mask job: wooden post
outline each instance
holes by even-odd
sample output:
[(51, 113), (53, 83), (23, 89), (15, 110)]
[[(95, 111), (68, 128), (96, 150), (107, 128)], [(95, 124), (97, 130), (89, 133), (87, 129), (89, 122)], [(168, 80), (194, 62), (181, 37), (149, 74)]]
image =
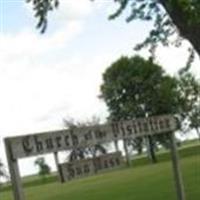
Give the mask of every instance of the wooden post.
[(153, 138), (153, 137), (149, 135), (148, 137), (147, 135), (148, 147), (148, 152), (150, 159), (153, 164), (157, 163), (157, 160), (154, 147)]
[(22, 184), (19, 171), (18, 163), (17, 159), (14, 159), (12, 155), (12, 149), (11, 151), (10, 141), (6, 139), (5, 142), (6, 152), (7, 158), (9, 169), (11, 180), (13, 192), (14, 198), (16, 200), (25, 200), (24, 192), (23, 191)]
[(56, 165), (58, 176), (59, 181), (62, 183), (64, 182), (63, 176), (61, 168), (59, 164), (58, 152), (54, 152), (55, 163)]
[(119, 152), (119, 149), (118, 140), (114, 140), (115, 151), (118, 152)]
[(170, 133), (169, 136), (171, 145), (171, 149), (172, 165), (174, 174), (175, 186), (176, 184), (177, 198), (179, 200), (185, 200), (184, 186), (181, 172), (180, 166), (178, 153), (175, 139), (174, 133)]
[(123, 142), (125, 154), (126, 162), (128, 167), (132, 166), (131, 165), (131, 162), (128, 150), (127, 143), (127, 139), (124, 139)]

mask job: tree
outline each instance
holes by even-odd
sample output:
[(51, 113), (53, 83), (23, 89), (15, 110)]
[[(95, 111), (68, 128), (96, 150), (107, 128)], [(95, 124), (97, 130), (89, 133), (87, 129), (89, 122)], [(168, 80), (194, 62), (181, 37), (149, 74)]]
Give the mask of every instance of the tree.
[(8, 180), (9, 178), (8, 173), (7, 173), (4, 165), (2, 161), (0, 159), (0, 185), (1, 183), (1, 179), (5, 179)]
[[(87, 147), (83, 148), (79, 147), (74, 147), (72, 151), (70, 152), (69, 157), (69, 161), (79, 160), (84, 159), (88, 157), (90, 157), (94, 158), (98, 155), (106, 154), (107, 152), (106, 148), (102, 145), (101, 144), (97, 144), (91, 147)], [(84, 122), (78, 122), (73, 119), (63, 119), (65, 127), (73, 131), (73, 129), (78, 128), (83, 128), (89, 126), (97, 126), (101, 123), (100, 122), (99, 118), (94, 116), (91, 120)]]
[[(119, 16), (120, 16), (122, 12), (130, 7), (131, 11), (130, 15), (126, 19), (128, 23), (133, 20), (138, 19), (146, 21), (152, 21), (154, 25), (149, 35), (144, 42), (139, 45), (137, 45), (136, 50), (146, 46), (150, 45), (150, 49), (154, 50), (158, 43), (162, 43), (163, 45), (168, 46), (171, 40), (172, 36), (176, 35), (177, 39), (173, 42), (176, 46), (180, 46), (182, 39), (188, 40), (191, 44), (193, 48), (190, 48), (190, 62), (193, 58), (194, 54), (194, 49), (200, 56), (200, 41), (199, 37), (200, 33), (200, 4), (199, 0), (114, 0), (112, 1), (119, 4), (119, 8), (114, 14), (110, 15), (109, 19), (114, 19)], [(26, 0), (27, 2), (32, 3), (35, 12), (35, 16), (38, 20), (37, 28), (41, 29), (41, 31), (43, 34), (47, 26), (48, 12), (53, 10), (59, 6), (59, 0)]]
[(114, 14), (110, 16), (110, 19), (113, 19), (119, 16), (129, 5), (132, 6), (132, 10), (131, 14), (127, 18), (127, 22), (137, 19), (148, 21), (153, 21), (154, 26), (146, 40), (135, 48), (139, 49), (149, 44), (152, 50), (158, 43), (162, 43), (163, 45), (168, 46), (170, 42), (170, 38), (176, 34), (177, 38), (174, 42), (178, 47), (181, 43), (182, 39), (185, 39), (189, 41), (194, 49), (189, 48), (191, 52), (190, 56), (190, 60), (194, 55), (194, 50), (200, 55), (200, 42), (199, 38), (200, 32), (200, 2), (197, 0), (117, 0), (116, 2), (120, 5), (119, 9)]
[[(160, 66), (153, 63), (152, 60), (145, 60), (138, 56), (134, 57), (122, 57), (113, 63), (107, 69), (103, 75), (103, 83), (101, 86), (101, 98), (104, 100), (108, 107), (109, 114), (109, 119), (114, 121), (134, 119), (135, 118), (151, 116), (163, 114), (177, 114), (178, 102), (177, 82), (175, 78), (173, 78), (166, 74)], [(152, 137), (148, 137), (150, 145), (150, 149), (153, 161), (156, 162), (156, 160), (153, 149), (153, 143)], [(137, 139), (136, 143), (141, 149), (142, 139)], [(161, 136), (156, 136), (156, 138), (160, 138), (159, 141), (162, 141)]]
[(179, 114), (180, 121), (182, 121), (183, 122), (181, 127), (183, 131), (187, 132), (190, 129), (195, 129), (197, 134), (200, 139), (200, 81), (195, 78), (194, 75), (189, 72), (185, 71), (181, 71), (179, 72), (178, 83), (178, 89), (180, 94), (179, 99), (179, 104), (180, 112), (179, 110), (180, 116)]
[(197, 134), (199, 138), (200, 141), (200, 102), (198, 105), (194, 106), (193, 111), (189, 119), (190, 121), (190, 128), (195, 129)]
[(51, 170), (50, 168), (43, 157), (39, 157), (34, 161), (36, 162), (34, 162), (37, 167), (38, 167), (39, 171), (38, 170), (38, 175), (42, 177), (43, 181), (44, 179), (45, 181), (46, 175), (49, 175)]

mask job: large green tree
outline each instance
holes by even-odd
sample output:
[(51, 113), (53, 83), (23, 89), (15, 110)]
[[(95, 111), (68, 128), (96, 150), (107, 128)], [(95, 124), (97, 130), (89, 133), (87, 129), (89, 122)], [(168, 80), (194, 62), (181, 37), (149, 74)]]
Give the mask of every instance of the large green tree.
[[(140, 117), (145, 117), (163, 114), (176, 114), (178, 110), (178, 98), (177, 83), (176, 79), (169, 76), (163, 70), (159, 65), (155, 64), (150, 60), (145, 60), (138, 56), (133, 57), (122, 57), (115, 62), (110, 65), (107, 69), (103, 75), (103, 83), (101, 86), (101, 98), (106, 102), (110, 114), (109, 119), (115, 121), (132, 119)], [(150, 149), (153, 161), (156, 162), (155, 157), (153, 149), (153, 141), (151, 137), (149, 137)], [(137, 139), (136, 144), (141, 144), (142, 140), (138, 141)], [(158, 140), (164, 142), (162, 138)]]
[(145, 60), (138, 56), (133, 57), (122, 57), (112, 64), (107, 69), (103, 75), (103, 83), (101, 87), (101, 96), (105, 101), (108, 107), (110, 114), (110, 118), (114, 120), (126, 119), (149, 116), (163, 114), (175, 114), (177, 110), (177, 83), (175, 79), (166, 74), (162, 68), (159, 65), (155, 64), (150, 60)]
[[(138, 19), (146, 21), (152, 21), (154, 25), (151, 30), (149, 35), (144, 42), (136, 47), (139, 48), (150, 45), (152, 50), (158, 43), (162, 43), (164, 45), (169, 45), (171, 36), (176, 35), (177, 39), (173, 43), (179, 46), (181, 43), (182, 39), (188, 40), (194, 48), (190, 48), (190, 60), (192, 60), (194, 55), (193, 49), (200, 55), (200, 38), (199, 40), (200, 32), (200, 0), (114, 0), (112, 1), (119, 4), (119, 9), (115, 13), (110, 16), (110, 19), (113, 19), (121, 15), (124, 10), (131, 10), (130, 14), (127, 17), (127, 23), (135, 19)], [(59, 3), (59, 0), (25, 0), (28, 2), (33, 4), (33, 8), (35, 12), (35, 16), (38, 20), (37, 26), (43, 33), (47, 26), (48, 12), (58, 7)]]
[(200, 139), (200, 81), (197, 79), (195, 77), (192, 73), (185, 71), (180, 71), (178, 79), (178, 89), (180, 94), (179, 97), (179, 111), (180, 115), (179, 116), (181, 122), (182, 120), (182, 130), (186, 132), (187, 132), (192, 129), (196, 130), (196, 132)]

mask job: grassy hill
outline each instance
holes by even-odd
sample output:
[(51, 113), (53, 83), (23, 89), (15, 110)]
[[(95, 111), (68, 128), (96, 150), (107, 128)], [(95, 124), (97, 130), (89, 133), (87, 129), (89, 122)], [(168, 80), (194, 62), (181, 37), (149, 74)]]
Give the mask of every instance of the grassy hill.
[[(34, 177), (34, 180), (26, 180), (24, 184), (25, 186), (25, 193), (28, 200), (87, 200), (145, 200), (149, 199), (160, 200), (176, 200), (176, 196), (171, 164), (169, 157), (170, 157), (168, 152), (163, 152), (158, 155), (159, 163), (155, 165), (149, 164), (148, 160), (144, 157), (133, 160), (133, 168), (123, 168), (123, 169), (86, 178), (62, 184), (55, 182), (56, 178), (52, 176), (47, 179), (45, 183), (39, 179)], [(187, 200), (199, 200), (200, 194), (200, 144), (195, 145), (190, 145), (180, 149), (181, 161), (181, 165), (184, 181)], [(12, 200), (12, 195), (8, 186), (0, 194), (1, 200)]]

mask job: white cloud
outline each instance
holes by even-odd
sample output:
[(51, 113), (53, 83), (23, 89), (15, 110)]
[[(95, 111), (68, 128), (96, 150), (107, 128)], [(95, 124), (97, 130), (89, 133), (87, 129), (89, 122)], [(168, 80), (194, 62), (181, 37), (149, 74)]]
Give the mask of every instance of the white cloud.
[[(85, 18), (91, 14), (93, 9), (89, 0), (79, 0), (78, 5), (76, 1), (66, 0), (62, 0), (58, 11), (53, 13), (50, 20), (54, 20), (58, 22), (54, 31), (53, 32), (42, 35), (30, 31), (29, 25), (19, 33), (0, 33), (0, 89), (1, 93), (0, 106), (1, 113), (0, 116), (0, 120), (4, 122), (0, 126), (0, 134), (5, 135), (10, 132), (15, 135), (14, 131), (29, 130), (34, 127), (34, 120), (36, 121), (41, 117), (46, 115), (49, 111), (61, 106), (66, 108), (65, 104), (69, 105), (76, 99), (81, 98), (74, 92), (80, 88), (80, 77), (76, 79), (75, 76), (77, 67), (80, 69), (83, 61), (74, 64), (75, 58), (67, 58), (64, 56), (59, 56), (59, 60), (50, 60), (55, 53), (64, 51), (64, 49), (83, 31)], [(25, 4), (28, 13), (32, 16), (32, 11), (29, 4)], [(75, 89), (72, 89), (71, 85), (72, 83)], [(87, 86), (82, 83), (82, 87)], [(13, 126), (9, 126), (11, 122)], [(56, 120), (58, 121), (58, 116)]]
[(81, 20), (85, 17), (92, 12), (92, 8), (93, 4), (91, 1), (85, 0), (77, 0), (79, 1), (73, 0), (61, 0), (60, 3), (58, 10), (52, 14), (55, 19), (56, 20), (60, 22), (58, 23), (66, 23), (66, 20)]
[[(92, 7), (92, 2), (85, 0), (79, 0), (78, 2), (73, 0), (60, 0), (60, 4), (59, 9), (49, 14), (51, 15), (49, 17), (50, 29), (52, 24), (54, 24), (53, 30), (50, 34), (47, 27), (47, 32), (43, 35), (38, 34), (30, 31), (29, 27), (17, 34), (0, 34), (0, 52), (4, 52), (4, 55), (14, 56), (18, 57), (25, 56), (28, 52), (29, 56), (33, 55), (33, 56), (48, 52), (53, 49), (60, 48), (66, 46), (66, 43), (74, 39), (82, 31), (84, 26), (84, 22), (87, 16), (96, 8)], [(23, 4), (25, 7), (26, 12), (27, 10), (27, 15), (33, 18), (34, 14), (31, 4)]]
[(27, 29), (23, 30), (19, 33), (15, 34), (8, 34), (0, 33), (0, 44), (1, 60), (2, 58), (10, 60), (12, 58), (17, 59), (17, 58), (21, 59), (25, 57), (38, 56), (56, 49), (61, 48), (67, 45), (67, 43), (73, 40), (77, 35), (81, 33), (83, 26), (83, 21), (68, 21), (65, 25), (60, 27), (50, 34), (42, 35), (35, 33), (29, 31), (31, 30)]

